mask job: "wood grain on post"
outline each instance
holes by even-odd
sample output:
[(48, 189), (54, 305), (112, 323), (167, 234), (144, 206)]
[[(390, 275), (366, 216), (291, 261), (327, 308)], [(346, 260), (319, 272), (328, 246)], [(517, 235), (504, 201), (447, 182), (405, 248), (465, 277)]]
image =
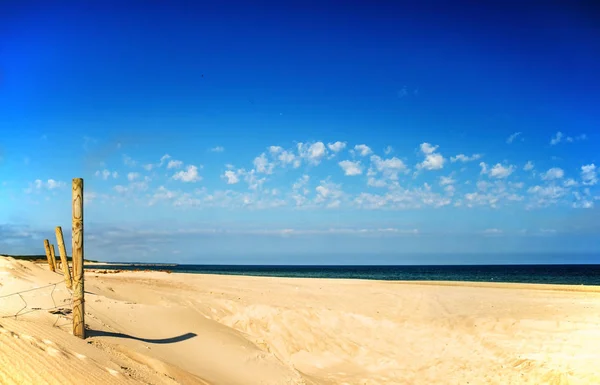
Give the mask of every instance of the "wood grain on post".
[(67, 258), (67, 254), (62, 230), (61, 226), (57, 226), (55, 230), (62, 268), (65, 282), (67, 288), (72, 289), (72, 282), (71, 275)]
[(83, 267), (84, 255), (84, 240), (83, 217), (83, 179), (75, 177), (72, 181), (72, 253), (74, 294), (73, 307), (73, 335), (85, 339), (85, 328), (84, 317), (85, 313), (84, 304), (84, 271)]
[(47, 258), (49, 266), (49, 269), (54, 272), (55, 271), (54, 258), (52, 258), (50, 248), (50, 244), (48, 239), (45, 239), (44, 241), (44, 245), (45, 251)]

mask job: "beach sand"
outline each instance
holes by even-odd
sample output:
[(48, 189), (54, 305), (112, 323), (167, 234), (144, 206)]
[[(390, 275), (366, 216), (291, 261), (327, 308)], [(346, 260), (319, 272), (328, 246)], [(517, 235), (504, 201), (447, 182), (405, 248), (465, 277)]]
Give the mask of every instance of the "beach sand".
[[(0, 319), (0, 384), (6, 384), (226, 384), (596, 384), (600, 383), (600, 287), (509, 284), (394, 282), (175, 274), (163, 272), (125, 272), (102, 274), (88, 269), (86, 273), (86, 321), (89, 337), (83, 341), (71, 335), (70, 315), (56, 315), (42, 309), (16, 317)], [(61, 281), (61, 276), (33, 263), (0, 258), (0, 296)], [(27, 302), (27, 309), (70, 308), (70, 293), (63, 284), (45, 288), (0, 299), (0, 314), (13, 315)]]

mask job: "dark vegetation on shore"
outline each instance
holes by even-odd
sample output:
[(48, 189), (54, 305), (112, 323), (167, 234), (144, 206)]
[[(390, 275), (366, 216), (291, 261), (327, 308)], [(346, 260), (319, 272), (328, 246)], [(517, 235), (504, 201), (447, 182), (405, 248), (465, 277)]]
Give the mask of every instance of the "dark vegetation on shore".
[[(46, 255), (16, 255), (0, 254), (0, 256), (6, 257), (10, 257), (19, 260), (24, 260), (37, 263), (42, 262), (47, 262), (47, 258)], [(100, 261), (85, 259), (84, 262), (92, 262), (96, 263)], [(67, 260), (71, 262), (71, 256), (67, 256)]]

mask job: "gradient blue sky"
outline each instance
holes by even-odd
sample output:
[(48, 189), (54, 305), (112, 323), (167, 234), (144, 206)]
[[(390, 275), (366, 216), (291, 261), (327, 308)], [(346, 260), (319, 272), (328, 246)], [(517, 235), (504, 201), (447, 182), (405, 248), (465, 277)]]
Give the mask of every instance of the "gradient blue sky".
[[(418, 6), (401, 2), (180, 2), (176, 1), (26, 2), (0, 5), (0, 253), (43, 253), (42, 239), (52, 238), (54, 225), (70, 228), (71, 178), (85, 178), (86, 256), (97, 259), (198, 263), (420, 263), (600, 262), (600, 257), (578, 254), (564, 261), (548, 252), (600, 253), (599, 187), (598, 180), (600, 129), (600, 34), (596, 8), (576, 2), (545, 6), (473, 5), (427, 1)], [(536, 253), (528, 257), (499, 255), (514, 252)], [(414, 253), (436, 253), (436, 257), (419, 257)]]

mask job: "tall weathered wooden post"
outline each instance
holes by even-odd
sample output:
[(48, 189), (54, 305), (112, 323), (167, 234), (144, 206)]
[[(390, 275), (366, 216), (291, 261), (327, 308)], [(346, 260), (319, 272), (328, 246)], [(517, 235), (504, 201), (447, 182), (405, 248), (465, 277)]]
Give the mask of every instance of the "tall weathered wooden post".
[(49, 269), (54, 272), (55, 270), (55, 259), (52, 257), (51, 252), (50, 244), (48, 239), (45, 239), (44, 241), (44, 245), (45, 251), (47, 258), (49, 266)]
[(65, 282), (67, 288), (72, 289), (72, 282), (71, 275), (67, 258), (67, 254), (62, 230), (61, 226), (57, 226), (55, 230), (59, 252), (62, 266), (63, 274)]
[(83, 178), (74, 178), (72, 181), (72, 255), (74, 288), (73, 315), (73, 335), (85, 339), (85, 326), (84, 317), (85, 313), (84, 304), (84, 237), (83, 221), (84, 219), (83, 212)]

